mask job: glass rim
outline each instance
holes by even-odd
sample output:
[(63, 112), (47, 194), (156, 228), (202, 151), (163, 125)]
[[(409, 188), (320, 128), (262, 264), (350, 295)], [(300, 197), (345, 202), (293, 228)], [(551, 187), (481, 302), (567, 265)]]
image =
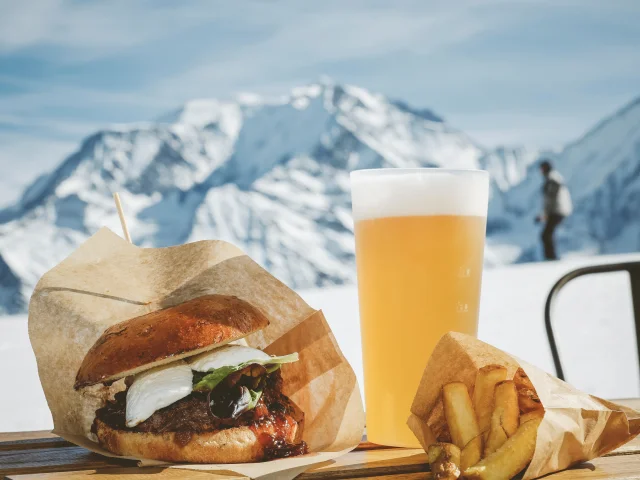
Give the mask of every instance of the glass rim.
[(350, 171), (350, 177), (382, 176), (393, 175), (403, 175), (425, 173), (430, 175), (433, 174), (471, 175), (489, 176), (489, 172), (487, 170), (477, 169), (454, 169), (435, 167), (401, 168), (388, 167), (388, 168), (361, 169)]

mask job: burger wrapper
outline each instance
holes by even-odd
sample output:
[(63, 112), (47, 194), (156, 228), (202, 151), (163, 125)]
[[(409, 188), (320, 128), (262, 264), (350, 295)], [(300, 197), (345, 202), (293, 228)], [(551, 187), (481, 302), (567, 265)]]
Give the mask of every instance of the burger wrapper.
[[(121, 380), (110, 387), (94, 386), (81, 393), (73, 389), (76, 374), (85, 354), (105, 330), (113, 324), (207, 294), (235, 295), (259, 308), (271, 320), (268, 327), (247, 337), (247, 344), (273, 355), (299, 352), (299, 362), (282, 366), (284, 392), (305, 412), (304, 439), (309, 447), (309, 455), (250, 464), (224, 465), (178, 464), (167, 467), (227, 472), (231, 471), (254, 478), (274, 474), (279, 478), (292, 478), (313, 465), (328, 461), (354, 448), (361, 441), (364, 425), (364, 412), (355, 374), (340, 350), (323, 314), (307, 305), (297, 294), (268, 273), (236, 247), (223, 241), (205, 241), (167, 248), (139, 248), (125, 241), (104, 227), (61, 263), (45, 274), (37, 284), (29, 305), (29, 335), (36, 357), (40, 379), (54, 422), (53, 433), (101, 455), (116, 456), (98, 446), (90, 429), (97, 409), (104, 405), (106, 396), (124, 388)], [(136, 458), (141, 466), (163, 464), (156, 461)]]
[(499, 364), (508, 368), (508, 378), (512, 378), (517, 368), (521, 366), (532, 382), (545, 409), (544, 419), (539, 427), (534, 455), (522, 478), (528, 480), (567, 468), (572, 465), (606, 454), (634, 438), (640, 431), (640, 413), (633, 410), (584, 393), (555, 377), (490, 345), (464, 334), (450, 332), (442, 337), (432, 353), (424, 372), (412, 405), (408, 425), (425, 449), (436, 440), (427, 423), (428, 416), (436, 403), (444, 385), (451, 382), (463, 382), (472, 391), (477, 371), (484, 366), (491, 364)]

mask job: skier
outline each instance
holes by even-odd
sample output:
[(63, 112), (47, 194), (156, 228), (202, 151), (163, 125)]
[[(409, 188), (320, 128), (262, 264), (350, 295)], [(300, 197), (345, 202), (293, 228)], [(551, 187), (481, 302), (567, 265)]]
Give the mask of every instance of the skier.
[(551, 162), (547, 160), (543, 160), (540, 164), (539, 168), (544, 178), (544, 182), (542, 190), (543, 200), (543, 214), (536, 216), (536, 223), (542, 222), (546, 223), (541, 235), (545, 260), (557, 260), (557, 256), (554, 241), (554, 232), (557, 227), (566, 217), (572, 213), (572, 203), (570, 194), (562, 176), (557, 171), (553, 169)]

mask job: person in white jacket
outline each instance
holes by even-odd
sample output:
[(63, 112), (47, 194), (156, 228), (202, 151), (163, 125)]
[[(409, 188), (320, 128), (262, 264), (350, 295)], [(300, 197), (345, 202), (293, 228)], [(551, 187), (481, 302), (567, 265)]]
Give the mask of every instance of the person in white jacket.
[(572, 213), (572, 207), (571, 196), (562, 176), (553, 167), (549, 160), (545, 160), (540, 163), (540, 170), (545, 180), (542, 188), (543, 202), (543, 213), (536, 218), (537, 223), (541, 221), (545, 223), (541, 236), (544, 253), (545, 260), (557, 260), (557, 256), (554, 239), (554, 233), (559, 224), (568, 216)]

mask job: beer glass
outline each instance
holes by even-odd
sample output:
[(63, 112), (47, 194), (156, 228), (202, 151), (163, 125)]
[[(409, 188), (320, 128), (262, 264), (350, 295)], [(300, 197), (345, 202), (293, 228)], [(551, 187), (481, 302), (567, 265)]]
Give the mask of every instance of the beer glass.
[(412, 401), (428, 359), (440, 337), (451, 330), (476, 336), (487, 215), (489, 176), (486, 171), (426, 169), (386, 169), (360, 170), (351, 172), (352, 204), (355, 229), (357, 273), (362, 340), (368, 441), (380, 444), (405, 447), (419, 447), (419, 443), (406, 425)]

